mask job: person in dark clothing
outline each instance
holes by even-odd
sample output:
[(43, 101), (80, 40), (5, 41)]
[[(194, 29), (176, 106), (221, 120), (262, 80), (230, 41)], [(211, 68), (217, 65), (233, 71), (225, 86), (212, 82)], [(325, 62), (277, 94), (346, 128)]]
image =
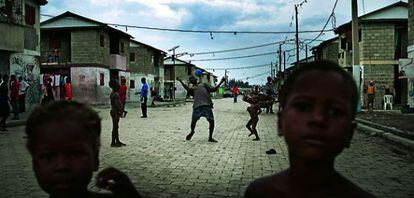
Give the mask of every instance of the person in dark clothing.
[(19, 119), (19, 112), (20, 112), (18, 103), (19, 101), (19, 96), (20, 84), (17, 79), (15, 75), (11, 75), (10, 78), (10, 101), (13, 108), (13, 113), (14, 115), (12, 119), (15, 120)]
[(0, 87), (0, 131), (7, 131), (6, 126), (6, 121), (7, 119), (10, 115), (9, 96), (8, 93), (9, 92), (8, 87), (9, 78), (6, 74), (2, 76), (2, 81)]
[[(191, 139), (195, 132), (196, 123), (201, 117), (205, 117), (209, 123), (209, 135), (208, 142), (217, 142), (213, 137), (214, 128), (215, 124), (214, 117), (212, 109), (213, 109), (213, 103), (210, 94), (212, 92), (216, 92), (221, 85), (226, 81), (224, 77), (219, 83), (219, 84), (213, 87), (205, 83), (199, 82), (195, 76), (190, 76), (189, 82), (194, 85), (191, 87), (184, 83), (181, 79), (177, 77), (177, 79), (187, 91), (191, 93), (194, 98), (193, 107), (193, 111), (191, 121), (191, 129), (190, 133), (186, 137), (187, 142)], [(197, 69), (195, 75), (200, 74)]]
[(112, 119), (113, 129), (112, 127), (112, 132), (111, 147), (115, 147), (126, 146), (126, 144), (122, 143), (119, 139), (119, 130), (118, 132), (120, 118), (123, 114), (124, 111), (122, 107), (122, 102), (121, 102), (119, 94), (120, 86), (117, 80), (110, 80), (109, 85), (112, 90), (112, 91), (110, 95), (110, 101), (111, 107), (110, 114)]
[(52, 84), (52, 78), (48, 78), (46, 82), (46, 94), (42, 100), (42, 103), (43, 105), (46, 104), (51, 101), (54, 101), (54, 98)]

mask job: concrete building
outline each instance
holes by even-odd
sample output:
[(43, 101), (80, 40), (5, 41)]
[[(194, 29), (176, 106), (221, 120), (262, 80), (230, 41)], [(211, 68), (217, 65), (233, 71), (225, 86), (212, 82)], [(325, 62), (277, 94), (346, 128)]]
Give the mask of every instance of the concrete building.
[[(365, 89), (370, 81), (374, 81), (376, 89), (376, 94), (374, 105), (375, 108), (382, 108), (383, 97), (386, 89), (394, 93), (394, 98), (395, 104), (405, 104), (407, 100), (406, 93), (406, 82), (398, 77), (399, 69), (399, 58), (407, 58), (407, 30), (408, 4), (404, 2), (398, 2), (359, 17), (359, 36), (361, 75), (361, 88)], [(352, 32), (351, 21), (338, 27), (335, 32), (339, 37), (339, 56), (338, 63), (352, 73)], [(366, 100), (368, 95), (364, 92), (362, 105)]]
[(62, 87), (65, 78), (71, 80), (74, 99), (83, 102), (94, 104), (104, 104), (109, 103), (109, 95), (111, 91), (109, 84), (110, 79), (119, 79), (123, 77), (128, 80), (130, 76), (128, 69), (129, 61), (130, 35), (100, 22), (80, 16), (71, 12), (67, 12), (40, 23), (42, 35), (41, 42), (41, 73), (44, 77), (53, 76), (55, 80), (54, 83), (55, 98), (63, 98)]
[(339, 39), (338, 37), (334, 37), (334, 38), (329, 39), (319, 44), (318, 46), (311, 48), (311, 50), (314, 55), (316, 61), (319, 60), (328, 60), (333, 62), (338, 63), (339, 55)]
[[(140, 92), (142, 87), (141, 78), (145, 77), (149, 86), (154, 89), (160, 96), (164, 96), (164, 57), (166, 56), (166, 52), (143, 43), (131, 39), (130, 43), (129, 66), (130, 75), (129, 82), (129, 93), (130, 101), (138, 101), (139, 99), (138, 93)], [(149, 98), (149, 102), (151, 102), (152, 98)]]
[(408, 107), (414, 108), (414, 0), (409, 0), (408, 3), (408, 44), (407, 51), (408, 59), (405, 60), (407, 61), (401, 60), (400, 63), (400, 76), (401, 79), (406, 81), (407, 83), (407, 102), (406, 104), (410, 106)]
[(26, 94), (26, 102), (29, 106), (34, 103), (38, 103), (40, 99), (39, 87), (40, 71), (39, 63), (40, 51), (40, 6), (47, 4), (47, 0), (15, 0), (13, 1), (0, 1), (0, 74), (15, 75), (23, 77), (30, 85)]
[(175, 79), (178, 77), (188, 84), (189, 76), (194, 74), (195, 69), (196, 67), (195, 65), (185, 61), (175, 58), (175, 60), (174, 60), (170, 57), (168, 57), (164, 59), (164, 66), (165, 70), (164, 77), (164, 81), (165, 91), (164, 98), (168, 100), (171, 100), (174, 96), (173, 88), (175, 83), (175, 99), (185, 99), (187, 95), (185, 90), (184, 87)]

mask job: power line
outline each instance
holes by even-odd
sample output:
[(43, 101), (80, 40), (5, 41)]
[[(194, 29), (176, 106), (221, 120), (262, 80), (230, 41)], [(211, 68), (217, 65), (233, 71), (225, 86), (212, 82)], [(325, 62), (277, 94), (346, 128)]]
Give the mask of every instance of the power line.
[[(339, 0), (336, 0), (333, 8), (330, 15), (327, 20), (321, 31), (314, 39), (307, 43), (308, 44), (312, 43), (313, 42), (320, 37), (323, 33), (328, 24), (332, 17), (333, 18), (334, 18), (335, 21), (335, 11), (338, 1)], [(335, 22), (332, 23), (335, 24)]]
[[(227, 50), (211, 51), (205, 52), (187, 53), (183, 55), (188, 55), (192, 56), (196, 55), (213, 54), (229, 52), (238, 51), (244, 50), (258, 48), (273, 45), (277, 44), (284, 43), (287, 41), (285, 40), (286, 41), (281, 41), (270, 43), (259, 45), (247, 47), (232, 49)], [(292, 40), (287, 40), (290, 41), (294, 41)]]
[(271, 52), (267, 53), (257, 54), (244, 56), (232, 57), (221, 58), (209, 59), (200, 59), (188, 60), (189, 62), (191, 61), (195, 62), (196, 61), (210, 61), (225, 60), (236, 59), (247, 58), (260, 56), (271, 55), (278, 53), (276, 52)]
[[(133, 28), (150, 30), (161, 31), (181, 32), (188, 33), (207, 33), (211, 35), (211, 37), (213, 33), (226, 34), (235, 34), (233, 35), (242, 34), (292, 34), (297, 32), (289, 31), (250, 31), (230, 30), (226, 31), (222, 30), (197, 30), (181, 29), (163, 28), (146, 26), (130, 25), (124, 24), (110, 23), (106, 23), (107, 25), (114, 26), (119, 27), (117, 26), (128, 28)], [(300, 33), (313, 33), (320, 32), (320, 30), (303, 30), (305, 31), (300, 31)], [(40, 14), (41, 16), (54, 17), (56, 16), (45, 14)], [(331, 30), (325, 30), (326, 32), (335, 30), (333, 29), (329, 29)]]
[(266, 67), (270, 65), (271, 64), (260, 64), (262, 65), (247, 66), (241, 67), (237, 67), (221, 68), (205, 68), (208, 70), (233, 70), (246, 69), (251, 68)]
[(252, 76), (240, 79), (243, 80), (241, 79), (246, 79), (247, 80), (252, 79), (266, 75), (270, 74), (269, 73), (268, 70), (267, 72)]
[[(129, 25), (121, 24), (107, 23), (108, 25), (126, 27), (131, 28), (144, 29), (148, 30), (165, 31), (177, 32), (192, 33), (207, 33), (211, 35), (214, 33), (223, 34), (235, 34), (233, 35), (242, 34), (292, 34), (297, 32), (289, 31), (248, 31), (230, 30), (226, 31), (222, 30), (199, 30), (179, 29), (165, 28), (153, 27), (145, 26)], [(320, 30), (303, 30), (305, 31), (300, 31), (300, 33), (313, 33), (320, 32)], [(325, 30), (326, 32), (335, 30), (333, 29), (329, 29), (331, 30)]]

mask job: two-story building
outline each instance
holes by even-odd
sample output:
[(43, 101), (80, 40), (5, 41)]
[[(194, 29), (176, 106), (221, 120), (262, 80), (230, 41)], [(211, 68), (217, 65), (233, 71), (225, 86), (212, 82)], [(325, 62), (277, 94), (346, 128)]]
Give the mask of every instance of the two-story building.
[(40, 53), (40, 6), (47, 4), (47, 0), (15, 0), (13, 1), (0, 1), (0, 74), (15, 75), (24, 78), (30, 85), (26, 94), (26, 101), (29, 105), (40, 101), (39, 85), (40, 73), (39, 61)]
[(63, 98), (62, 87), (64, 82), (70, 80), (72, 85), (73, 99), (83, 102), (94, 104), (102, 104), (109, 103), (109, 95), (111, 91), (109, 87), (109, 79), (119, 79), (122, 77), (129, 79), (130, 75), (128, 71), (130, 42), (131, 36), (126, 33), (111, 27), (106, 24), (69, 12), (65, 13), (47, 20), (41, 23), (41, 74), (44, 79), (51, 77), (53, 80), (55, 94), (55, 98)]
[[(167, 100), (172, 100), (175, 96), (175, 99), (185, 99), (187, 95), (187, 94), (184, 88), (176, 79), (178, 77), (188, 84), (189, 76), (194, 75), (194, 73), (196, 66), (186, 61), (181, 60), (176, 58), (174, 60), (170, 57), (168, 57), (164, 59), (164, 67), (165, 71), (164, 76), (164, 83), (165, 91), (164, 98)], [(174, 91), (174, 85), (175, 87), (175, 94)]]
[(406, 103), (409, 107), (414, 108), (414, 0), (409, 0), (408, 3), (408, 13), (409, 11), (408, 18), (408, 43), (407, 52), (408, 58), (407, 62), (410, 64), (403, 63), (405, 64), (400, 64), (400, 72), (404, 75), (399, 77), (407, 82), (407, 103)]
[[(375, 108), (381, 108), (384, 95), (386, 88), (395, 94), (395, 104), (405, 104), (407, 99), (406, 96), (406, 82), (398, 77), (399, 70), (398, 66), (399, 64), (398, 60), (407, 56), (407, 22), (408, 12), (407, 10), (408, 4), (404, 2), (398, 2), (359, 17), (359, 37), (361, 76), (361, 88), (366, 88), (370, 81), (374, 81), (376, 89)], [(338, 27), (335, 31), (339, 38), (339, 46), (338, 63), (347, 70), (352, 71), (352, 30), (351, 21)], [(366, 101), (366, 93), (362, 101)]]
[(338, 63), (339, 55), (339, 39), (338, 37), (334, 37), (334, 38), (329, 39), (320, 43), (319, 45), (312, 48), (311, 49), (312, 52), (316, 61), (321, 60), (328, 60), (333, 62)]
[[(129, 66), (130, 75), (129, 80), (129, 93), (130, 101), (137, 101), (140, 99), (138, 94), (141, 90), (142, 85), (141, 80), (142, 77), (145, 77), (147, 82), (149, 86), (157, 92), (159, 96), (164, 96), (164, 57), (166, 56), (166, 52), (141, 42), (135, 40), (131, 40), (130, 43)], [(151, 102), (152, 98), (149, 98), (149, 102)]]

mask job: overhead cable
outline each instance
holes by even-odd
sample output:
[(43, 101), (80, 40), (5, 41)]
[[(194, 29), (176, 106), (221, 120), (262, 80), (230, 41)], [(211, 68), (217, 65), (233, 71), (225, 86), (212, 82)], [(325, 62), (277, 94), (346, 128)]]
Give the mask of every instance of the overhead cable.
[[(329, 23), (332, 17), (335, 21), (336, 20), (335, 17), (335, 11), (338, 1), (339, 0), (336, 0), (330, 15), (327, 20), (325, 24), (319, 34), (313, 39), (309, 42), (306, 44), (309, 44), (315, 41), (323, 34), (325, 29)], [(336, 22), (331, 23), (335, 26), (336, 26)], [(335, 29), (335, 28), (336, 27), (332, 28)]]
[(188, 60), (189, 62), (192, 61), (192, 62), (199, 61), (199, 62), (202, 61), (212, 61), (223, 60), (238, 59), (254, 57), (261, 56), (263, 56), (275, 54), (278, 52), (271, 52), (267, 53), (257, 54), (244, 56), (232, 57), (221, 58), (205, 59), (198, 59)]
[(206, 68), (204, 69), (211, 70), (232, 70), (247, 69), (251, 68), (266, 67), (270, 65), (271, 64), (263, 64), (259, 65), (249, 66), (240, 67), (236, 67), (220, 68)]
[(281, 41), (265, 44), (259, 45), (247, 47), (233, 49), (225, 50), (212, 51), (204, 52), (187, 53), (184, 55), (188, 55), (192, 56), (196, 55), (213, 54), (229, 52), (238, 51), (244, 50), (258, 48), (273, 45), (277, 44), (286, 43), (288, 41), (293, 41), (292, 39), (290, 40), (285, 41)]

